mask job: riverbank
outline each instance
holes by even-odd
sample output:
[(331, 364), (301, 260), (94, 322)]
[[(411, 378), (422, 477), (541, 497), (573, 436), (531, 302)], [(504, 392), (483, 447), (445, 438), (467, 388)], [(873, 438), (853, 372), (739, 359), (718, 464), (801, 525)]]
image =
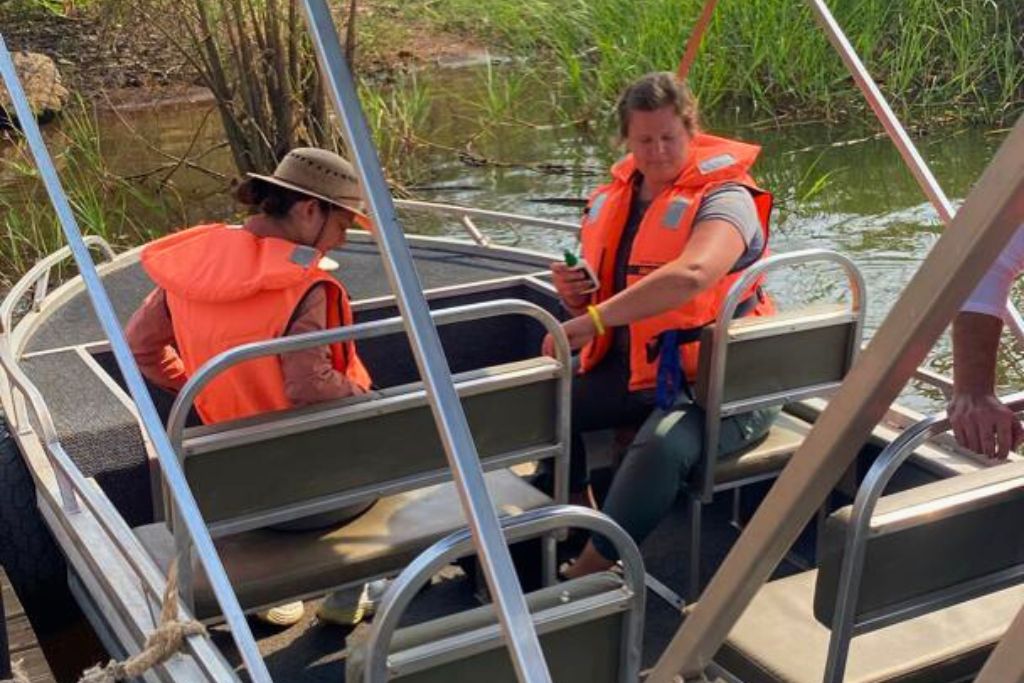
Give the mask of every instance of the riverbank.
[[(478, 59), (492, 52), (519, 57), (525, 69), (543, 73), (547, 84), (576, 120), (605, 118), (622, 86), (641, 72), (674, 68), (704, 0), (653, 0), (640, 4), (611, 0), (402, 0), (359, 0), (356, 18), (356, 74), (366, 83), (392, 83), (401, 74), (425, 65)], [(979, 0), (864, 0), (832, 3), (834, 14), (900, 117), (924, 127), (939, 124), (1007, 125), (1024, 109), (1024, 4)], [(867, 113), (865, 102), (804, 4), (762, 0), (719, 4), (690, 80), (705, 110), (742, 110), (783, 123), (807, 120), (838, 122)], [(106, 0), (78, 3), (65, 14), (41, 8), (42, 3), (15, 0), (0, 6), (0, 24), (10, 48), (43, 52), (56, 60), (72, 90), (99, 105), (151, 106), (201, 98), (203, 84), (187, 58), (147, 15), (161, 0), (139, 3)], [(336, 3), (338, 31), (344, 36), (349, 2)]]
[[(124, 109), (191, 104), (213, 98), (195, 69), (140, 5), (104, 0), (80, 3), (66, 13), (45, 8), (42, 3), (14, 2), (0, 4), (0, 26), (9, 49), (40, 52), (54, 59), (71, 91), (101, 109), (113, 106)], [(481, 58), (488, 49), (473, 36), (452, 33), (439, 28), (435, 22), (422, 20), (401, 10), (401, 3), (382, 0), (360, 0), (356, 17), (357, 43), (355, 70), (362, 80), (378, 83), (392, 82), (398, 74), (428, 65), (454, 63)], [(343, 36), (347, 18), (340, 10), (335, 23)]]
[[(926, 126), (940, 123), (1009, 124), (1024, 110), (1024, 4), (984, 0), (836, 0), (828, 3), (838, 22), (900, 117)], [(608, 113), (624, 83), (649, 70), (674, 70), (705, 0), (648, 0), (642, 4), (612, 0), (487, 0), (408, 0), (403, 15), (429, 18), (439, 30), (481, 38), (533, 63), (546, 60), (555, 68), (549, 79), (585, 110)], [(863, 99), (805, 3), (770, 0), (719, 3), (689, 81), (706, 110), (742, 109), (787, 122), (812, 119), (838, 123), (868, 112)]]

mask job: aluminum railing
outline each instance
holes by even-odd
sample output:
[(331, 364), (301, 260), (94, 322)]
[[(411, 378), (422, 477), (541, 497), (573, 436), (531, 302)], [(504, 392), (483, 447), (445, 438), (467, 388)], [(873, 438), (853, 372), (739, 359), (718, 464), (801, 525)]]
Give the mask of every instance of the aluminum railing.
[(33, 113), (29, 105), (6, 43), (0, 34), (0, 73), (7, 88), (23, 133), (27, 141), (98, 319), (111, 345), (112, 350), (138, 411), (141, 423), (156, 453), (170, 491), (196, 546), (198, 557), (205, 570), (250, 677), (258, 683), (270, 683), (271, 679), (194, 499), (189, 490), (182, 471), (142, 377), (130, 350), (110, 299), (103, 285), (63, 189)]
[[(855, 632), (855, 612), (865, 560), (866, 548), (873, 512), (886, 487), (901, 465), (927, 440), (950, 429), (950, 420), (944, 412), (927, 418), (907, 429), (884, 450), (874, 462), (860, 485), (853, 504), (848, 532), (845, 541), (843, 560), (836, 597), (836, 607), (833, 618), (824, 681), (828, 683), (842, 683), (851, 642)], [(1024, 391), (1007, 397), (1002, 401), (1014, 412), (1024, 411)]]
[[(626, 618), (622, 641), (621, 665), (619, 681), (638, 681), (642, 655), (640, 643), (644, 619), (645, 575), (642, 558), (634, 541), (620, 526), (604, 514), (587, 508), (563, 505), (534, 510), (501, 520), (508, 544), (562, 529), (579, 528), (605, 537), (613, 544), (621, 559), (625, 584), (631, 592), (634, 603)], [(388, 680), (388, 652), (392, 637), (407, 607), (425, 582), (445, 566), (469, 554), (471, 547), (470, 538), (464, 529), (441, 539), (422, 553), (397, 577), (384, 596), (367, 639), (367, 660), (363, 681), (352, 683), (378, 683)]]

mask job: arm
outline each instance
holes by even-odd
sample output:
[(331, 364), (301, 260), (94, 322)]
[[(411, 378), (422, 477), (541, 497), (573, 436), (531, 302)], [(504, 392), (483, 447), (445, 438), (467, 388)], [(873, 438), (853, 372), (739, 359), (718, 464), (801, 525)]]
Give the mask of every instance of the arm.
[[(742, 236), (732, 223), (719, 219), (701, 221), (695, 227), (683, 254), (596, 307), (606, 327), (618, 327), (676, 308), (717, 282), (728, 273), (745, 251), (746, 245)], [(597, 334), (591, 316), (585, 313), (565, 323), (563, 327), (573, 349), (581, 348)], [(545, 353), (550, 348), (546, 340)]]
[[(329, 346), (321, 346), (280, 354), (286, 394), (293, 407), (297, 407), (349, 396), (364, 392), (333, 367)], [(284, 334), (289, 336), (326, 329), (326, 317), (327, 295), (323, 285), (314, 286), (300, 303), (293, 322)]]
[(156, 288), (146, 298), (130, 319), (125, 330), (127, 341), (143, 376), (155, 385), (175, 393), (180, 390), (187, 380), (183, 363), (175, 347), (175, 337), (164, 290)]
[(1013, 281), (1024, 268), (1024, 226), (1023, 224), (976, 288), (953, 323), (954, 387), (948, 408), (948, 412), (957, 442), (966, 448), (993, 458), (1005, 458), (1009, 450), (1018, 446), (1024, 435), (1021, 425), (1012, 412), (1000, 403), (995, 394), (995, 373), (998, 350), (1003, 325), (1002, 316)]
[(1004, 459), (1010, 450), (1020, 444), (1024, 431), (1014, 413), (1001, 403), (995, 395), (995, 371), (998, 348), (1003, 324), (1001, 318), (977, 312), (962, 312), (954, 319), (953, 330), (954, 364), (954, 390), (947, 409), (957, 442), (968, 449), (992, 458)]

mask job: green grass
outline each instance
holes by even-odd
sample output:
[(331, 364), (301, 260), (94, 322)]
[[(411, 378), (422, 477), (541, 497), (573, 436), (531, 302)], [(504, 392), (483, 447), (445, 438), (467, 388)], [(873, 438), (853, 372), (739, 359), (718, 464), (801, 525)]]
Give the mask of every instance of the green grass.
[[(93, 110), (81, 101), (76, 101), (62, 115), (62, 126), (48, 137), (47, 143), (72, 210), (83, 234), (99, 235), (116, 247), (137, 245), (162, 233), (156, 226), (164, 226), (173, 222), (181, 207), (171, 192), (124, 179), (111, 171), (101, 153), (101, 136)], [(9, 286), (16, 274), (25, 272), (39, 259), (65, 245), (66, 241), (41, 182), (26, 143), (20, 137), (13, 140), (0, 162), (0, 281), (0, 287)]]
[[(840, 25), (899, 114), (921, 120), (936, 119), (994, 123), (1008, 121), (1024, 102), (1024, 10), (1005, 0), (831, 0), (829, 4)], [(607, 112), (625, 83), (650, 70), (674, 70), (704, 0), (487, 0), (409, 0), (404, 11), (428, 16), (440, 28), (481, 36), (518, 55), (530, 56), (539, 69), (553, 64), (561, 73), (549, 80), (582, 106)], [(837, 121), (865, 109), (864, 101), (805, 4), (796, 0), (723, 0), (718, 6), (690, 81), (705, 108), (737, 107), (773, 115), (824, 116)]]

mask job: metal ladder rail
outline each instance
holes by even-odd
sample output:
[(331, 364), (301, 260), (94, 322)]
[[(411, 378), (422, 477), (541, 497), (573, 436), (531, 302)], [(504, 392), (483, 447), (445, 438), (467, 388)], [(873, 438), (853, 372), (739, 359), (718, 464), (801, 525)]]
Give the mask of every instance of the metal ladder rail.
[(302, 5), (315, 51), (339, 118), (345, 142), (352, 155), (376, 227), (374, 231), (391, 288), (394, 292), (427, 394), (477, 552), (487, 580), (519, 681), (546, 683), (551, 680), (533, 623), (492, 503), (486, 488), (474, 441), (459, 399), (405, 239), (356, 92), (355, 84), (342, 51), (336, 29), (325, 0), (304, 0)]
[(112, 351), (139, 412), (140, 419), (157, 455), (166, 480), (194, 543), (199, 556), (243, 660), (253, 681), (267, 683), (272, 681), (202, 518), (126, 340), (109, 297), (103, 285), (62, 187), (33, 113), (30, 108), (5, 41), (0, 33), (0, 73), (11, 97), (23, 133), (26, 138), (99, 321), (111, 344)]
[[(949, 227), (956, 212), (948, 198), (910, 138), (827, 6), (824, 0), (808, 0), (809, 7), (831, 43), (843, 61), (876, 116), (924, 193), (937, 212), (945, 227)], [(718, 0), (707, 0), (703, 11), (688, 41), (685, 54), (677, 70), (680, 80), (687, 77), (712, 14)], [(1005, 317), (1019, 346), (1024, 348), (1024, 318), (1015, 306), (1007, 302)]]

